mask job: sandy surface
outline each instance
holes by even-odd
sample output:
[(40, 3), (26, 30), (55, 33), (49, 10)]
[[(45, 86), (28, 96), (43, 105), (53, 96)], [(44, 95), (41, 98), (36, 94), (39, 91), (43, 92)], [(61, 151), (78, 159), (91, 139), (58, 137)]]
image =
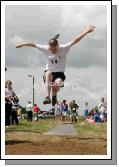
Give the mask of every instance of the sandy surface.
[(7, 132), (6, 135), (6, 145), (5, 152), (6, 150), (6, 155), (44, 155), (69, 155), (100, 155), (107, 154), (107, 140), (104, 138), (80, 138), (80, 136), (65, 136), (43, 135), (38, 133), (30, 132)]
[(44, 135), (60, 135), (58, 136), (62, 135), (61, 136), (67, 135), (72, 136), (77, 136), (78, 134), (76, 130), (77, 129), (75, 129), (73, 124), (58, 124), (58, 125), (49, 131), (44, 133)]

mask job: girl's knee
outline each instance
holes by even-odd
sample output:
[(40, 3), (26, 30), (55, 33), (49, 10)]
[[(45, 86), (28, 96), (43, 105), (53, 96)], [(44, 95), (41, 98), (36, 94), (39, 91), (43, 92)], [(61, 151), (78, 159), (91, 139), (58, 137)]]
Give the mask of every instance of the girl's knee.
[(45, 79), (48, 80), (52, 81), (53, 78), (52, 73), (53, 72), (47, 71), (45, 74)]
[(48, 71), (45, 73), (46, 78), (47, 77), (52, 76), (52, 72)]
[(58, 86), (53, 86), (52, 88), (53, 92), (58, 92), (60, 89), (60, 87)]

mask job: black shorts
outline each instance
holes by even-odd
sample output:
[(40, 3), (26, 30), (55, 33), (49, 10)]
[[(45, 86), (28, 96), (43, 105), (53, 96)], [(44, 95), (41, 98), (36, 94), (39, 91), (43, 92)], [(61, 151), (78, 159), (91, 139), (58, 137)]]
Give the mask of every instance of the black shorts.
[[(52, 72), (53, 79), (52, 82), (54, 82), (57, 78), (61, 78), (63, 82), (66, 78), (66, 77), (64, 73), (65, 72)], [(45, 84), (45, 75), (43, 75), (43, 78)], [(48, 71), (47, 70), (43, 72), (45, 73), (44, 74)]]

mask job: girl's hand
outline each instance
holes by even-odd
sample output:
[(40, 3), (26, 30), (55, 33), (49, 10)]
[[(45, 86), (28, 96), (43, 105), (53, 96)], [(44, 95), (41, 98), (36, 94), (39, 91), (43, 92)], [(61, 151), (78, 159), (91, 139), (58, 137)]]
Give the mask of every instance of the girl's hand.
[(85, 29), (86, 34), (87, 33), (89, 33), (94, 31), (96, 27), (93, 25), (91, 25), (89, 26)]
[(16, 47), (17, 48), (23, 47), (20, 45), (22, 44), (17, 44)]

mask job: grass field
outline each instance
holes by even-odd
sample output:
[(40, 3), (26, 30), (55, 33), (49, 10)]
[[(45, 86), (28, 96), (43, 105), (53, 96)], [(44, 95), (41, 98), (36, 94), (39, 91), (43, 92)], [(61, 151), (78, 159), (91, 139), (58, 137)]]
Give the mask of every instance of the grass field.
[[(6, 132), (15, 131), (19, 131), (36, 132), (41, 133), (41, 134), (47, 131), (48, 131), (55, 126), (56, 126), (54, 118), (48, 118), (46, 119), (39, 119), (39, 121), (37, 122), (27, 122), (27, 120), (20, 120), (20, 121), (19, 125), (12, 125), (7, 128), (6, 127)], [(107, 124), (105, 123), (95, 123), (97, 124), (86, 123), (84, 118), (82, 115), (77, 122), (77, 123), (74, 124), (74, 126), (76, 129), (80, 137), (97, 137), (106, 138), (107, 130)]]
[(20, 121), (19, 125), (12, 125), (6, 128), (6, 132), (15, 131), (20, 131), (35, 132), (42, 133), (47, 131), (54, 127), (55, 125), (55, 120), (52, 118), (48, 118), (44, 119), (40, 119), (36, 122), (27, 122), (27, 120), (20, 120)]
[(86, 123), (84, 119), (84, 117), (80, 117), (80, 118), (75, 125), (74, 125), (77, 130), (78, 133), (80, 137), (90, 137), (105, 138), (106, 140), (107, 134), (107, 123), (96, 123), (94, 124), (90, 123)]

